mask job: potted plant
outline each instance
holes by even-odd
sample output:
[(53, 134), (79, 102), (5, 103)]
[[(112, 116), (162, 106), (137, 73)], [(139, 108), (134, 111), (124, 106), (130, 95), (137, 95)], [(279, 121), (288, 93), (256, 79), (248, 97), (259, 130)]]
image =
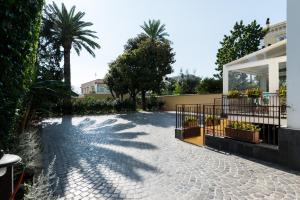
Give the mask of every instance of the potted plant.
[(239, 91), (237, 90), (231, 90), (230, 92), (229, 90), (228, 97), (229, 98), (238, 98), (243, 94)]
[(249, 98), (258, 98), (262, 96), (262, 90), (258, 88), (249, 88), (251, 89), (247, 89), (245, 93)]
[(243, 141), (249, 142), (257, 144), (260, 142), (259, 138), (259, 134), (260, 130), (259, 126), (255, 125), (251, 123), (246, 122), (242, 122), (234, 121), (235, 122), (230, 122), (228, 126), (225, 129), (225, 133), (226, 137), (227, 137), (238, 140)]
[(188, 117), (184, 120), (184, 124), (183, 125), (185, 128), (199, 126), (197, 118)]
[(177, 138), (181, 140), (192, 137), (200, 136), (201, 132), (200, 133), (200, 128), (199, 124), (198, 119), (197, 117), (185, 117), (181, 128), (176, 128), (175, 131), (175, 138)]
[(219, 125), (220, 123), (220, 117), (219, 117), (215, 115), (208, 115), (207, 117), (206, 115), (205, 121), (205, 125), (208, 126)]
[(281, 111), (282, 113), (286, 113), (286, 106), (287, 108), (286, 100), (286, 96), (287, 90), (286, 85), (281, 85), (279, 89), (279, 93), (280, 101)]

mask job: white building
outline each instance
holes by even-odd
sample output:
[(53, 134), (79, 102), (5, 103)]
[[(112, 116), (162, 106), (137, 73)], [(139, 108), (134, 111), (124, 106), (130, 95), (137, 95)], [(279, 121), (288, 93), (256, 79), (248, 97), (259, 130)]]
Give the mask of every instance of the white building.
[(229, 85), (232, 80), (229, 80), (229, 72), (234, 71), (241, 72), (250, 75), (255, 75), (259, 80), (261, 90), (265, 92), (276, 93), (279, 89), (279, 85), (280, 81), (285, 81), (286, 77), (286, 47), (287, 43), (286, 36), (286, 22), (283, 22), (269, 26), (269, 30), (268, 34), (264, 37), (264, 45), (265, 47), (257, 51), (247, 55), (239, 59), (229, 63), (223, 66), (223, 93), (227, 94), (229, 89)]

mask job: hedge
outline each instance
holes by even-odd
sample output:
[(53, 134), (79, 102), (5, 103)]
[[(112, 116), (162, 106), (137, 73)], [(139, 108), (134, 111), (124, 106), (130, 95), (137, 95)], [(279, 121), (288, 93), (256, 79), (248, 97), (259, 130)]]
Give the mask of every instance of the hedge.
[(0, 54), (0, 90), (0, 148), (9, 148), (16, 131), (17, 123), (22, 113), (22, 100), (36, 76), (36, 66), (35, 68), (36, 54), (41, 18), (41, 13), (43, 5), (43, 0), (5, 0), (0, 2)]

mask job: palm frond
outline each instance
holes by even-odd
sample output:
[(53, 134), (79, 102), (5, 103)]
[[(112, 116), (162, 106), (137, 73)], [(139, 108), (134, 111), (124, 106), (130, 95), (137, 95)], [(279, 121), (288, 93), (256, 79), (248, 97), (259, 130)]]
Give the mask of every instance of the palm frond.
[(154, 40), (157, 40), (164, 41), (165, 37), (169, 36), (170, 35), (166, 32), (165, 24), (161, 24), (160, 20), (148, 20), (147, 24), (145, 21), (144, 24), (141, 26), (140, 26), (148, 37)]
[(77, 54), (80, 55), (80, 51), (82, 50), (82, 47), (88, 51), (92, 56), (95, 56), (93, 50), (100, 47), (100, 45), (91, 39), (98, 39), (95, 31), (90, 30), (85, 28), (92, 26), (94, 23), (82, 21), (83, 16), (84, 17), (85, 13), (80, 11), (76, 12), (76, 7), (74, 6), (68, 11), (65, 5), (62, 3), (60, 9), (54, 2), (50, 5), (48, 5), (48, 12), (46, 13), (53, 24), (53, 28), (51, 30), (52, 37), (57, 39), (61, 46), (65, 47), (67, 43), (69, 47), (73, 47)]

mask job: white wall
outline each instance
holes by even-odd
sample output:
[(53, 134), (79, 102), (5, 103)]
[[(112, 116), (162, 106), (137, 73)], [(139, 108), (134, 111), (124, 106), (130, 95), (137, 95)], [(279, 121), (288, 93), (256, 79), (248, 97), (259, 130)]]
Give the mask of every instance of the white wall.
[(287, 22), (288, 20), (287, 29), (287, 103), (289, 107), (288, 110), (288, 128), (300, 129), (300, 38), (299, 40), (300, 32), (300, 0), (287, 0)]

